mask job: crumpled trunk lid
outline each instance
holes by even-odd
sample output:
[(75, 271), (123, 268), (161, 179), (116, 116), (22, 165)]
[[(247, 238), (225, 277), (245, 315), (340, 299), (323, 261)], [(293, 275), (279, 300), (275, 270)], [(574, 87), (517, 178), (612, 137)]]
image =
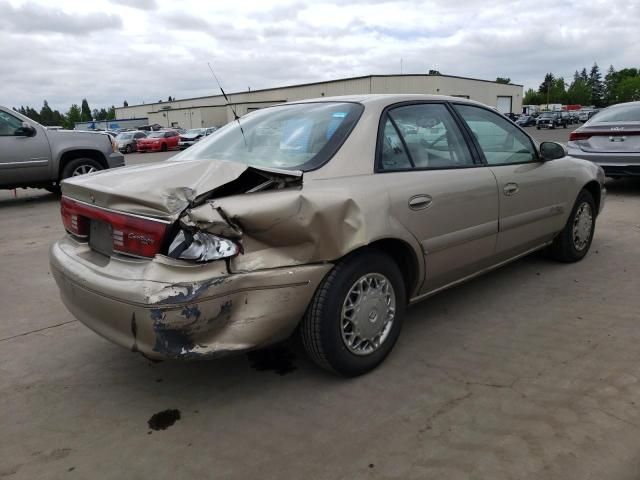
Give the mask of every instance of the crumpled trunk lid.
[[(267, 182), (272, 176), (293, 179), (302, 177), (302, 172), (253, 167), (242, 163), (220, 160), (168, 160), (157, 163), (127, 167), (71, 178), (62, 182), (62, 192), (65, 196), (94, 205), (119, 211), (173, 221), (188, 207), (196, 204), (211, 196), (214, 192), (220, 190), (222, 194), (229, 195), (252, 190)], [(238, 180), (237, 190), (231, 183)]]

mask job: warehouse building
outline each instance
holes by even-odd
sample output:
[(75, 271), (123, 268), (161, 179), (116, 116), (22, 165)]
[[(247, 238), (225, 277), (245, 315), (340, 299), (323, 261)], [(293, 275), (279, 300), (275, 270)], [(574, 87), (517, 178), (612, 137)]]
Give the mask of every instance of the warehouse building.
[[(227, 94), (230, 101), (239, 117), (253, 110), (280, 103), (295, 101), (311, 98), (376, 93), (413, 93), (449, 95), (472, 99), (497, 108), (501, 113), (521, 112), (522, 107), (523, 85), (505, 84), (492, 81), (438, 74), (409, 74), (407, 75), (373, 75), (250, 91)], [(193, 128), (223, 125), (233, 120), (233, 114), (222, 95), (183, 99), (116, 108), (116, 118), (120, 120), (145, 118), (148, 123), (171, 127)]]

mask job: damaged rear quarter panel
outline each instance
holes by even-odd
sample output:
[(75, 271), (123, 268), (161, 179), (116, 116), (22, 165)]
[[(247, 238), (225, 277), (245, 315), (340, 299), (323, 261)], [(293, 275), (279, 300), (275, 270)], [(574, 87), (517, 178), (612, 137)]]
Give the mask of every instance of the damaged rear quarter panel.
[(231, 272), (250, 271), (278, 267), (335, 261), (354, 250), (380, 239), (395, 238), (406, 241), (417, 252), (421, 251), (416, 240), (390, 213), (389, 202), (384, 176), (367, 175), (321, 180), (304, 180), (302, 188), (294, 188), (237, 195), (211, 200), (199, 207), (187, 211), (183, 221), (190, 225), (197, 224), (211, 233), (226, 236), (230, 227), (233, 232), (240, 231), (244, 253), (231, 259), (229, 263)]

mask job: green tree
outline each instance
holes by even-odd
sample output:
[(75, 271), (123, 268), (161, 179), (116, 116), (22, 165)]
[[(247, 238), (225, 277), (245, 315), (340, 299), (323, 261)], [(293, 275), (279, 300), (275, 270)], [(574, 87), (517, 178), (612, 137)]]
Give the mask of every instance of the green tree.
[(591, 90), (585, 81), (579, 76), (570, 85), (567, 91), (567, 103), (572, 104), (588, 105), (591, 95)]
[(128, 107), (128, 102), (125, 100), (124, 99), (123, 106), (124, 107)]
[(39, 123), (40, 123), (40, 116), (39, 112), (32, 108), (27, 106), (25, 110), (25, 111), (24, 115), (33, 120)]
[(602, 107), (603, 89), (603, 85), (599, 68), (596, 62), (592, 67), (589, 75), (588, 84), (591, 89), (591, 104), (597, 107)]
[(566, 86), (564, 78), (560, 77), (553, 81), (549, 90), (549, 103), (566, 103), (567, 96), (566, 91)]
[(542, 94), (547, 95), (553, 85), (555, 78), (553, 74), (548, 72), (545, 76), (544, 80), (540, 85), (538, 89), (538, 92)]
[(92, 113), (87, 100), (85, 97), (83, 100), (82, 98), (81, 109), (81, 120), (79, 121), (88, 121), (92, 120)]
[(116, 119), (115, 110), (115, 106), (112, 105), (108, 110), (106, 119), (109, 120), (114, 120)]
[(72, 104), (67, 113), (65, 118), (65, 122), (63, 126), (68, 129), (75, 129), (75, 123), (81, 121), (81, 111), (80, 107), (76, 104)]
[(44, 100), (43, 105), (40, 111), (39, 115), (40, 119), (39, 122), (46, 126), (50, 126), (54, 125), (53, 122), (53, 111), (49, 106), (47, 100)]
[(616, 102), (623, 102), (636, 101), (640, 100), (640, 76), (633, 77), (629, 76), (623, 78), (616, 86), (614, 92)]
[(497, 77), (496, 79), (496, 83), (506, 84), (510, 84), (511, 83), (511, 79), (507, 77)]
[(545, 97), (541, 94), (533, 89), (529, 88), (525, 93), (523, 99), (523, 105), (539, 105), (545, 102)]

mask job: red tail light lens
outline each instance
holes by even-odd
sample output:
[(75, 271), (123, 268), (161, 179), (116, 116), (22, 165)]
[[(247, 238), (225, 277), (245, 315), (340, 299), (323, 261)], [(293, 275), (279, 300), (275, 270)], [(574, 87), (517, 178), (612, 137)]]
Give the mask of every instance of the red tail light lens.
[(115, 212), (89, 205), (63, 197), (61, 201), (61, 210), (64, 227), (73, 235), (86, 238), (90, 235), (90, 221), (101, 221), (111, 226), (113, 252), (151, 258), (159, 253), (169, 224), (164, 221)]
[(591, 133), (572, 131), (569, 136), (569, 141), (570, 141), (584, 140), (589, 138), (593, 135)]

